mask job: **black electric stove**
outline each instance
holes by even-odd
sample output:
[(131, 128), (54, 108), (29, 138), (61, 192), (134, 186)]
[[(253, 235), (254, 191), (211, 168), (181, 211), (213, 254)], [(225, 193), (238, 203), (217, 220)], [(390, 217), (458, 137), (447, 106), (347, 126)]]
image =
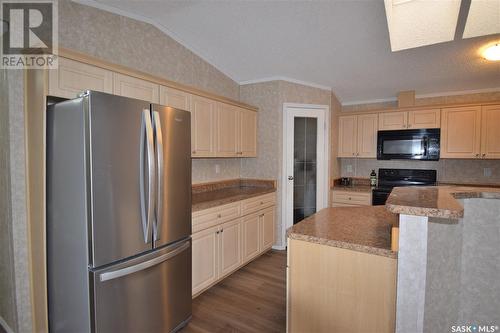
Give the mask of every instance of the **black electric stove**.
[(378, 186), (373, 189), (372, 198), (372, 205), (384, 205), (391, 192), (394, 187), (407, 186), (431, 186), (436, 185), (437, 175), (436, 170), (414, 169), (379, 169), (378, 176)]

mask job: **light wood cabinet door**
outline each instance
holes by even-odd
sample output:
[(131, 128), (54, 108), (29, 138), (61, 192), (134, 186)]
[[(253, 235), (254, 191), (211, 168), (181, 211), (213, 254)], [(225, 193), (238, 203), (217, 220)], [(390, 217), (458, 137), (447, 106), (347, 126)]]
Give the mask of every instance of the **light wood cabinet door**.
[(91, 90), (109, 93), (113, 93), (113, 73), (108, 70), (60, 57), (58, 69), (52, 69), (48, 71), (48, 95), (66, 98), (76, 98), (78, 94), (79, 94), (85, 90)]
[(190, 102), (191, 94), (183, 91), (163, 86), (160, 86), (160, 104), (162, 105), (171, 107), (188, 111), (190, 111)]
[(237, 157), (239, 152), (238, 148), (239, 144), (239, 110), (235, 107), (231, 105), (223, 103), (217, 103), (217, 133), (216, 156), (221, 157)]
[(433, 109), (429, 110), (408, 111), (408, 128), (413, 129), (441, 128), (440, 127), (441, 112), (440, 109)]
[(239, 149), (239, 153), (240, 157), (257, 157), (257, 112), (241, 108), (240, 109), (239, 126), (240, 132)]
[(220, 278), (232, 272), (238, 268), (242, 262), (241, 249), (242, 249), (241, 238), (241, 222), (239, 218), (237, 220), (225, 223), (221, 227), (219, 235), (220, 245), (219, 250), (220, 255), (219, 266), (218, 264)]
[(357, 122), (357, 151), (356, 156), (366, 158), (376, 158), (377, 140), (377, 130), (378, 118), (377, 114), (368, 114), (366, 115), (359, 115)]
[(500, 159), (500, 105), (495, 105), (491, 106), (483, 106), (481, 113), (481, 154), (482, 158), (491, 159)]
[(241, 223), (242, 228), (243, 242), (242, 259), (244, 263), (249, 261), (260, 253), (260, 233), (259, 235), (260, 213), (255, 213), (242, 218)]
[(129, 76), (117, 73), (113, 73), (113, 90), (114, 94), (142, 100), (147, 101), (153, 103), (159, 103), (159, 85), (151, 82)]
[(339, 116), (339, 134), (338, 153), (338, 157), (355, 157), (357, 149), (357, 116)]
[(196, 294), (212, 284), (218, 279), (218, 234), (219, 226), (195, 233), (192, 236), (192, 295)]
[(261, 241), (260, 246), (260, 252), (264, 251), (271, 248), (274, 243), (275, 239), (275, 207), (263, 211), (260, 216), (260, 233), (261, 233), (260, 237)]
[(481, 106), (473, 106), (470, 107), (446, 108), (442, 110), (440, 156), (442, 158), (480, 158), (480, 150), (481, 112)]
[(406, 129), (407, 125), (407, 121), (408, 113), (406, 112), (389, 112), (385, 113), (380, 113), (378, 116), (378, 130), (393, 130)]
[(192, 95), (191, 100), (191, 126), (192, 148), (192, 157), (214, 157), (216, 153), (216, 102), (214, 101), (200, 96)]

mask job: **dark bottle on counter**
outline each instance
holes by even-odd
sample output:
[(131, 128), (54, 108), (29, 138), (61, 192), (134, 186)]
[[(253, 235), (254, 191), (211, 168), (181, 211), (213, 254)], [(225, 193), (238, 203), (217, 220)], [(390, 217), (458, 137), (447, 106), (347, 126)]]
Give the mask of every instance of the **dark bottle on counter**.
[(372, 187), (376, 186), (377, 182), (377, 176), (375, 172), (375, 170), (372, 170), (370, 174), (370, 184)]

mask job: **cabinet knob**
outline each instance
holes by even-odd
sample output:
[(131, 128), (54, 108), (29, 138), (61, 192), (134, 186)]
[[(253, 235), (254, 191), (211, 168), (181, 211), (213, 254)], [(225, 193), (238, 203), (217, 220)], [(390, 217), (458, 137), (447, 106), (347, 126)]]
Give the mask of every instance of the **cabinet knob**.
[(262, 201), (259, 203), (262, 205), (265, 203)]
[(474, 155), (477, 157), (478, 157), (481, 155), (479, 154)]
[(219, 231), (217, 231), (216, 234), (219, 234)]
[(348, 196), (348, 200), (351, 200), (353, 198), (349, 197)]
[(223, 233), (223, 231), (225, 230), (221, 229), (221, 233)]
[(484, 153), (483, 152), (482, 157), (485, 157), (487, 155)]
[(218, 214), (217, 217), (220, 218), (221, 218), (221, 214)]
[(192, 153), (195, 154), (196, 152), (196, 150), (193, 150)]
[(407, 128), (410, 128), (411, 126), (412, 125), (407, 125)]

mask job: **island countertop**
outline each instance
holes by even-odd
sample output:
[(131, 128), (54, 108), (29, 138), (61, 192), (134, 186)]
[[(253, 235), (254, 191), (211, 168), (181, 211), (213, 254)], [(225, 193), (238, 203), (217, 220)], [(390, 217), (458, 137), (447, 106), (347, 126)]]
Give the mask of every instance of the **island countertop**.
[(416, 187), (397, 187), (393, 189), (386, 203), (387, 210), (393, 213), (409, 215), (443, 218), (455, 219), (463, 217), (464, 213), (463, 205), (456, 199), (475, 198), (493, 198), (500, 199), (500, 188), (496, 187), (447, 186)]
[(397, 258), (397, 252), (391, 250), (391, 227), (398, 224), (398, 215), (388, 212), (384, 206), (365, 206), (363, 207), (344, 207), (326, 208), (305, 219), (287, 230), (287, 237), (294, 239), (331, 246), (393, 258)]

